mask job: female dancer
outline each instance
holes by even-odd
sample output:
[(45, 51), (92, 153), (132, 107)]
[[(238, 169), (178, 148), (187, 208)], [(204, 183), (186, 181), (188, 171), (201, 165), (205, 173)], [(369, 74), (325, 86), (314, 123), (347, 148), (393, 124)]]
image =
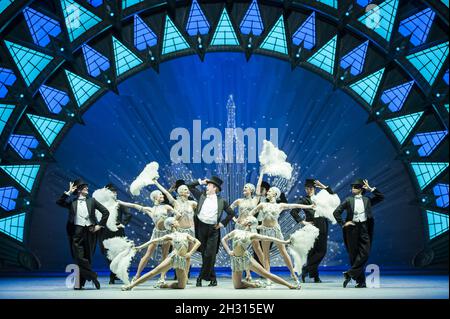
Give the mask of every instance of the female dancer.
[[(158, 189), (150, 193), (150, 199), (153, 201), (154, 207), (147, 207), (132, 203), (123, 202), (118, 199), (118, 203), (123, 206), (133, 208), (144, 212), (150, 216), (154, 222), (154, 226), (151, 238), (151, 240), (161, 238), (168, 234), (168, 230), (164, 228), (164, 222), (169, 217), (169, 213), (175, 213), (174, 209), (169, 205), (162, 204), (164, 200), (164, 195)], [(137, 272), (132, 281), (136, 280), (140, 277), (142, 272), (159, 243), (162, 243), (162, 259), (165, 259), (168, 255), (170, 243), (163, 241), (155, 241), (148, 245), (148, 248), (145, 254), (140, 260)], [(158, 285), (165, 283), (165, 272), (163, 272), (159, 281), (158, 280)]]
[[(233, 283), (235, 289), (255, 288), (264, 287), (258, 282), (248, 282), (242, 280), (242, 272), (251, 270), (268, 279), (292, 289), (300, 289), (300, 284), (293, 285), (281, 278), (271, 273), (265, 269), (253, 258), (248, 249), (252, 242), (257, 241), (270, 242), (274, 242), (281, 245), (289, 244), (290, 240), (287, 241), (272, 237), (264, 236), (256, 233), (252, 231), (252, 228), (256, 227), (258, 223), (257, 218), (250, 216), (243, 219), (241, 222), (245, 230), (235, 230), (229, 233), (222, 238), (222, 245), (231, 258), (232, 277)], [(230, 249), (227, 243), (228, 240), (232, 240), (233, 246), (233, 250)]]
[[(239, 211), (238, 218), (234, 217), (233, 220), (236, 224), (236, 230), (245, 230), (245, 225), (243, 224), (251, 211), (258, 205), (260, 199), (259, 196), (251, 197), (255, 192), (255, 187), (252, 183), (248, 183), (244, 185), (243, 192), (244, 197), (238, 199), (233, 202), (230, 206), (233, 210), (237, 206)], [(263, 252), (260, 245), (258, 241), (252, 241), (252, 247), (257, 256), (259, 260), (263, 261)], [(249, 271), (246, 271), (246, 280), (251, 281), (251, 275)], [(254, 233), (257, 233), (256, 228), (257, 225), (250, 230)]]
[[(165, 220), (164, 225), (169, 234), (159, 238), (153, 239), (146, 243), (133, 249), (139, 250), (156, 243), (160, 242), (169, 241), (173, 246), (173, 250), (170, 255), (165, 258), (159, 265), (152, 270), (133, 282), (129, 285), (123, 287), (122, 290), (130, 290), (136, 286), (143, 283), (154, 276), (165, 273), (171, 268), (175, 270), (177, 277), (177, 282), (170, 284), (163, 283), (158, 287), (162, 288), (185, 289), (187, 282), (187, 272), (190, 258), (200, 245), (200, 241), (189, 234), (180, 232), (179, 223), (174, 217), (170, 217)], [(187, 248), (191, 242), (193, 244), (191, 249)]]
[[(154, 183), (158, 188), (166, 197), (171, 205), (175, 208), (176, 214), (175, 216), (179, 224), (178, 232), (186, 233), (195, 238), (194, 221), (194, 211), (197, 206), (197, 202), (189, 199), (190, 193), (189, 188), (185, 185), (180, 185), (177, 189), (177, 194), (179, 195), (176, 200), (169, 191), (168, 192), (155, 178)], [(189, 250), (192, 249), (192, 243), (189, 243)], [(190, 267), (190, 263), (188, 269), (188, 271)]]
[[(261, 203), (249, 213), (253, 216), (257, 213), (259, 213), (262, 219), (262, 225), (258, 227), (261, 235), (272, 237), (282, 240), (284, 240), (278, 220), (280, 214), (283, 210), (296, 208), (305, 209), (314, 209), (315, 205), (292, 204), (280, 203), (276, 202), (282, 192), (276, 187), (271, 187), (267, 193), (267, 200), (270, 202)], [(299, 281), (295, 273), (292, 262), (287, 252), (285, 245), (275, 242), (276, 245), (285, 262), (291, 273), (291, 277), (297, 282)], [(261, 243), (264, 257), (264, 268), (270, 273), (270, 242), (266, 241)], [(302, 223), (306, 225), (306, 222)]]

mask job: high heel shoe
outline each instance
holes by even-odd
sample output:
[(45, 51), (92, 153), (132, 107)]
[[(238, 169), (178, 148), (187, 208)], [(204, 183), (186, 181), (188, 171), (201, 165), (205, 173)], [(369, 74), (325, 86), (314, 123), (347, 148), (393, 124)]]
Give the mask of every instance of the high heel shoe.
[(160, 287), (166, 284), (166, 283), (164, 279), (162, 278), (161, 277), (155, 285), (154, 288), (162, 288)]
[(131, 285), (124, 285), (126, 286), (122, 286), (121, 289), (123, 291), (130, 291), (135, 287), (131, 287)]

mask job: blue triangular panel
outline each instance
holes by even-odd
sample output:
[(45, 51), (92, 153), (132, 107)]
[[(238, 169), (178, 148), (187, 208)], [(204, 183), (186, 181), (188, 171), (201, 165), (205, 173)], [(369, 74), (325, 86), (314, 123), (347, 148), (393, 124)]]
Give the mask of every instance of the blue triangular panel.
[(23, 11), (26, 21), (31, 33), (34, 43), (38, 45), (43, 47), (47, 46), (50, 42), (50, 36), (56, 37), (61, 33), (61, 29), (59, 23), (55, 20), (27, 6)]
[(94, 14), (75, 1), (71, 0), (61, 0), (61, 4), (63, 11), (66, 25), (69, 36), (70, 41), (73, 41), (79, 37), (84, 33), (102, 21), (99, 17)]
[(98, 7), (102, 5), (103, 4), (103, 0), (87, 0), (88, 3), (94, 7)]
[(351, 85), (350, 84), (350, 89), (356, 93), (365, 101), (371, 106), (376, 94), (384, 72), (384, 68), (362, 79)]
[(375, 32), (389, 42), (391, 37), (393, 27), (398, 6), (398, 0), (388, 0), (374, 7), (361, 17), (357, 20), (362, 23), (367, 27)]
[(402, 116), (395, 118), (389, 119), (385, 121), (388, 126), (396, 137), (401, 145), (409, 135), (423, 114), (423, 112), (418, 112), (416, 113), (410, 114)]
[(180, 32), (168, 16), (166, 16), (166, 21), (165, 25), (163, 42), (162, 55), (167, 54), (183, 50), (189, 48), (189, 45)]
[(24, 159), (31, 159), (33, 156), (31, 149), (35, 149), (38, 145), (39, 143), (37, 139), (33, 136), (27, 135), (23, 135), (11, 134), (8, 141), (12, 148)]
[(440, 184), (436, 184), (433, 188), (433, 192), (436, 197), (436, 206), (443, 208), (445, 208), (449, 206), (449, 184), (438, 183)]
[(5, 211), (9, 211), (14, 210), (16, 206), (16, 202), (15, 201), (18, 197), (19, 192), (16, 188), (11, 186), (6, 186), (8, 187), (4, 187), (0, 188), (0, 207), (2, 207)]
[(14, 0), (0, 0), (0, 13), (2, 13), (8, 6), (14, 2)]
[(428, 210), (427, 211), (427, 216), (429, 231), (429, 236), (430, 240), (442, 234), (447, 231), (448, 231), (449, 227), (449, 215), (432, 211)]
[(294, 44), (298, 46), (303, 43), (303, 47), (308, 50), (310, 50), (314, 47), (316, 43), (315, 20), (315, 10), (312, 13), (297, 30), (294, 34), (292, 39)]
[(350, 73), (355, 76), (361, 73), (363, 69), (369, 41), (363, 43), (351, 51), (342, 58), (340, 64), (341, 68), (346, 69), (350, 67)]
[(21, 185), (26, 191), (31, 192), (37, 175), (40, 167), (39, 165), (0, 165), (0, 168), (3, 170)]
[(221, 16), (210, 45), (215, 46), (221, 45), (219, 46), (232, 45), (240, 45), (236, 35), (226, 9), (223, 9)]
[(423, 157), (425, 156), (429, 156), (439, 144), (447, 135), (448, 131), (445, 130), (441, 131), (429, 132), (423, 133), (419, 133), (414, 136), (412, 140), (413, 144), (420, 147), (418, 150), (419, 155)]
[(35, 127), (47, 144), (49, 146), (51, 146), (53, 142), (64, 126), (65, 122), (57, 120), (30, 114), (27, 115)]
[(389, 89), (385, 90), (382, 95), (381, 99), (384, 104), (388, 104), (388, 108), (393, 112), (397, 112), (397, 111), (401, 110), (407, 98), (414, 83), (414, 80), (409, 82), (405, 83)]
[(4, 68), (0, 68), (0, 98), (4, 98), (7, 95), (8, 91), (7, 86), (10, 86), (14, 84), (16, 80), (16, 76), (14, 74), (12, 70)]
[(77, 103), (80, 108), (89, 98), (100, 90), (99, 86), (73, 73), (69, 71), (65, 70), (68, 79), (73, 93), (75, 97)]
[(64, 106), (69, 102), (69, 97), (67, 93), (45, 85), (42, 85), (39, 89), (40, 92), (50, 112), (54, 113), (55, 114), (59, 114)]
[(410, 55), (406, 57), (409, 61), (421, 74), (429, 83), (431, 87), (433, 84), (440, 70), (448, 55), (449, 51), (449, 44), (450, 43), (446, 42), (424, 50)]
[(409, 41), (415, 46), (425, 43), (432, 25), (435, 15), (431, 8), (428, 8), (408, 18), (401, 21), (399, 28), (399, 32), (405, 37), (411, 36)]
[(86, 65), (89, 75), (96, 77), (100, 75), (101, 71), (105, 71), (110, 68), (110, 64), (108, 59), (97, 51), (91, 47), (83, 43), (82, 49)]
[(338, 0), (317, 0), (317, 2), (319, 2), (334, 8), (337, 9), (338, 5)]
[(330, 74), (333, 74), (334, 70), (334, 65), (336, 49), (337, 36), (335, 36), (306, 61)]
[(263, 42), (259, 48), (263, 49), (276, 52), (283, 54), (288, 54), (288, 50), (287, 45), (283, 14), (280, 17)]
[(14, 105), (0, 104), (0, 134), (1, 134), (12, 113), (13, 112), (15, 107)]
[(53, 59), (53, 57), (17, 44), (5, 41), (5, 43), (27, 85), (29, 86)]
[(197, 0), (193, 0), (189, 15), (188, 21), (186, 27), (187, 32), (190, 36), (203, 35), (208, 34), (210, 26), (208, 21), (205, 16), (198, 3)]
[(23, 241), (23, 236), (25, 220), (25, 213), (23, 213), (16, 215), (7, 217), (0, 219), (0, 232), (2, 232), (7, 235), (21, 242)]
[(122, 9), (125, 9), (132, 6), (142, 2), (145, 0), (122, 0)]
[(138, 15), (134, 15), (134, 45), (137, 50), (142, 51), (157, 44), (157, 37), (155, 33), (151, 29)]
[(449, 85), (449, 70), (448, 68), (443, 77), (444, 82), (448, 85)]
[(358, 5), (364, 8), (373, 1), (371, 0), (358, 0), (356, 1)]
[(114, 55), (115, 57), (116, 75), (119, 76), (123, 74), (133, 68), (143, 63), (143, 61), (134, 54), (134, 53), (118, 40), (112, 36), (113, 41)]
[(251, 34), (257, 36), (262, 34), (264, 28), (257, 0), (253, 0), (248, 9), (240, 25), (240, 29), (242, 34), (246, 34), (247, 35)]
[(439, 175), (447, 168), (449, 164), (444, 162), (412, 162), (411, 165), (413, 170), (415, 174), (419, 185), (422, 190), (428, 185)]

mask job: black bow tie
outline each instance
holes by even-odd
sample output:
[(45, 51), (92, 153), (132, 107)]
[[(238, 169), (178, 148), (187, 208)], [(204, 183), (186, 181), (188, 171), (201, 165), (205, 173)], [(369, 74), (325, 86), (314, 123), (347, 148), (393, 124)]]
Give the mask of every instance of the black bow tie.
[(86, 198), (78, 198), (78, 201), (86, 201)]

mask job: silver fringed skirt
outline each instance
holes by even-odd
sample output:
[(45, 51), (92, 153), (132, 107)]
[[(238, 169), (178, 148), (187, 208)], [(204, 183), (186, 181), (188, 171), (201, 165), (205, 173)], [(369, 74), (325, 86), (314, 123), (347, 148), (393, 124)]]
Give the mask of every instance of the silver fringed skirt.
[(166, 235), (170, 234), (170, 231), (166, 230), (159, 230), (155, 227), (153, 230), (152, 235), (150, 240), (152, 240), (160, 238)]
[(281, 240), (284, 240), (284, 238), (282, 234), (281, 229), (279, 225), (277, 225), (273, 227), (266, 227), (261, 225), (259, 228), (259, 232), (260, 234), (265, 236), (274, 237)]
[(195, 237), (195, 233), (193, 228), (191, 227), (187, 228), (178, 228), (178, 231), (182, 233), (186, 233), (192, 236), (193, 237)]
[(252, 256), (251, 255), (247, 250), (244, 255), (244, 256), (239, 257), (235, 256), (230, 256), (231, 258), (231, 268), (233, 272), (240, 272), (245, 271), (250, 269), (251, 260)]
[(176, 269), (186, 270), (187, 266), (187, 261), (186, 257), (182, 256), (179, 255), (173, 252), (172, 252), (170, 256), (172, 262), (172, 266), (175, 270)]

